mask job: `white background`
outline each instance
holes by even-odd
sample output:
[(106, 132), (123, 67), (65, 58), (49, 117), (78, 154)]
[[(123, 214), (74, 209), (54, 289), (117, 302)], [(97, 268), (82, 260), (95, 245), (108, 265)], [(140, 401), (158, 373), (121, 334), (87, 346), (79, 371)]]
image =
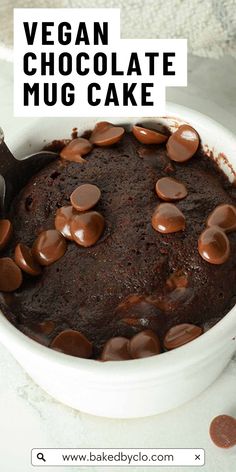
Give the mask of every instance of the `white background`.
[[(221, 413), (236, 414), (236, 360), (232, 361), (218, 380), (199, 397), (179, 408), (164, 414), (143, 419), (127, 420), (115, 420), (91, 416), (74, 410), (56, 402), (33, 383), (17, 363), (4, 348), (0, 347), (0, 472), (29, 472), (40, 470), (30, 466), (30, 449), (41, 447), (153, 447), (183, 447), (204, 448), (206, 452), (206, 466), (200, 469), (204, 472), (235, 472), (236, 448), (227, 451), (216, 448), (211, 442), (208, 435), (209, 423), (213, 417)], [(213, 117), (236, 133), (236, 61), (226, 58), (217, 61), (192, 57), (189, 62), (189, 85), (187, 89), (181, 88), (168, 90), (169, 100), (194, 108)], [(6, 139), (9, 143), (15, 127), (21, 130), (28, 119), (13, 118), (12, 101), (12, 66), (0, 61), (0, 124), (5, 132)], [(64, 468), (43, 468), (45, 472), (59, 472), (63, 471), (74, 472), (79, 469), (70, 467)], [(168, 468), (162, 469), (168, 472), (195, 472), (193, 468)], [(126, 470), (134, 472), (146, 472), (141, 468), (120, 469), (119, 467), (110, 471), (119, 472)], [(102, 469), (89, 468), (85, 469), (94, 472)]]

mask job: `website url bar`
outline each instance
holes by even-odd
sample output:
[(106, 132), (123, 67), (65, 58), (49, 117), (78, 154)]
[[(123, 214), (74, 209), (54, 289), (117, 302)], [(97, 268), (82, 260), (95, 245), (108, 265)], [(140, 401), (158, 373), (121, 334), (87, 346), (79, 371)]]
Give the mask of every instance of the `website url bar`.
[(203, 466), (205, 462), (205, 453), (204, 449), (198, 449), (182, 448), (174, 449), (170, 448), (166, 449), (158, 448), (145, 448), (140, 449), (134, 448), (125, 448), (121, 449), (115, 448), (95, 448), (91, 449), (87, 448), (66, 448), (68, 449), (44, 448), (42, 449), (36, 448), (31, 450), (31, 462), (33, 466), (78, 466), (89, 467), (94, 466), (98, 467), (115, 466), (131, 466), (143, 466), (148, 467), (159, 466)]

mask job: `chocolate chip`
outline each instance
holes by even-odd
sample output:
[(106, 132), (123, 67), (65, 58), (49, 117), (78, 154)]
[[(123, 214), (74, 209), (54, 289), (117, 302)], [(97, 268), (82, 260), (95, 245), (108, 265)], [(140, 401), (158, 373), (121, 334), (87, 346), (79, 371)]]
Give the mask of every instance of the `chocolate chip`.
[(130, 354), (133, 359), (147, 357), (159, 354), (161, 351), (160, 343), (159, 339), (155, 333), (151, 330), (145, 330), (135, 335), (130, 339), (129, 346), (129, 350)]
[(224, 263), (228, 258), (230, 254), (230, 247), (228, 238), (225, 234), (218, 226), (213, 226), (203, 231), (198, 240), (198, 249), (199, 253), (203, 259), (212, 264), (216, 264), (216, 265)]
[(211, 438), (215, 445), (221, 448), (228, 448), (236, 446), (236, 419), (231, 416), (227, 415), (219, 415), (213, 419), (211, 423), (209, 432)]
[(171, 160), (178, 162), (185, 162), (191, 158), (196, 152), (198, 148), (199, 144), (199, 136), (195, 129), (194, 129), (188, 125), (181, 125), (177, 130), (177, 131), (172, 134), (168, 140), (167, 145), (167, 149), (168, 155)]
[(184, 230), (185, 226), (185, 218), (183, 214), (174, 204), (168, 203), (162, 203), (158, 205), (152, 217), (152, 225), (155, 230), (162, 233), (171, 233), (179, 231)]
[(157, 144), (162, 143), (167, 141), (168, 138), (169, 137), (154, 130), (153, 130), (138, 126), (133, 126), (132, 128), (132, 132), (138, 141), (144, 144)]
[(106, 122), (101, 122), (97, 123), (90, 137), (90, 139), (91, 143), (95, 144), (98, 146), (109, 146), (118, 142), (122, 137), (125, 131), (123, 127), (118, 127), (114, 126), (110, 123)]
[(50, 345), (51, 348), (69, 355), (82, 358), (90, 358), (92, 354), (92, 345), (84, 335), (78, 331), (69, 329), (63, 331), (54, 338)]
[(14, 258), (17, 265), (25, 272), (33, 276), (37, 276), (40, 275), (42, 271), (40, 266), (35, 259), (30, 248), (27, 246), (23, 244), (19, 243), (15, 248)]
[(85, 213), (82, 213), (76, 216), (72, 219), (70, 228), (73, 239), (76, 243), (82, 246), (87, 247), (94, 245), (98, 240), (104, 231), (105, 223), (103, 216), (100, 213), (93, 211)]
[(156, 184), (156, 192), (159, 197), (160, 198), (165, 201), (174, 201), (182, 199), (186, 197), (187, 195), (187, 190), (184, 184), (173, 178), (169, 177), (164, 177), (160, 179), (159, 179)]
[(4, 249), (6, 246), (12, 235), (13, 231), (12, 225), (10, 221), (7, 219), (0, 219), (0, 250)]
[(199, 327), (195, 325), (186, 323), (184, 323), (172, 327), (168, 330), (164, 338), (164, 344), (165, 348), (169, 350), (177, 348), (193, 340), (198, 337), (202, 334), (202, 328)]
[(95, 185), (91, 184), (83, 184), (76, 188), (72, 193), (70, 197), (70, 200), (72, 205), (76, 210), (80, 211), (84, 211), (89, 210), (95, 206), (97, 204), (101, 197), (101, 193), (99, 188)]
[(104, 346), (100, 359), (104, 361), (110, 361), (127, 360), (131, 358), (129, 352), (129, 341), (127, 338), (123, 337), (114, 337), (110, 339), (109, 339)]
[(22, 277), (22, 273), (20, 269), (11, 258), (7, 257), (0, 259), (0, 291), (6, 292), (10, 292), (14, 291), (18, 289), (22, 283), (23, 278)]
[(60, 153), (60, 157), (67, 160), (77, 162), (85, 162), (85, 160), (80, 157), (87, 154), (92, 150), (92, 146), (90, 142), (86, 139), (80, 137), (80, 138), (73, 139), (73, 140), (62, 149)]
[(73, 217), (77, 214), (76, 210), (71, 206), (65, 206), (60, 208), (56, 211), (55, 222), (54, 220), (55, 227), (66, 239), (73, 240), (70, 229), (70, 225)]
[(208, 217), (206, 223), (208, 227), (215, 226), (219, 226), (223, 231), (228, 232), (235, 231), (236, 229), (236, 210), (234, 206), (232, 205), (227, 204), (224, 204), (217, 206), (213, 211)]
[(44, 266), (48, 266), (59, 259), (65, 254), (67, 247), (66, 240), (59, 231), (55, 230), (46, 230), (41, 233), (37, 238), (33, 245), (32, 252), (38, 263)]

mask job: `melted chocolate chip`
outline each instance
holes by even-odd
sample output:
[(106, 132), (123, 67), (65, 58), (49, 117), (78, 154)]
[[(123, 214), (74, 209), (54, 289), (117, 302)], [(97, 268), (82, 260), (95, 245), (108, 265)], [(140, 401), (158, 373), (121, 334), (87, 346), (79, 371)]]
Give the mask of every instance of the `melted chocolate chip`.
[(236, 419), (231, 416), (227, 415), (219, 415), (213, 419), (211, 423), (209, 432), (211, 438), (215, 445), (221, 448), (228, 448), (236, 446)]
[(154, 130), (153, 130), (138, 126), (132, 126), (132, 131), (134, 135), (139, 142), (143, 144), (157, 144), (162, 143), (167, 141), (168, 138), (169, 137)]
[(53, 321), (49, 320), (46, 320), (39, 323), (38, 323), (36, 328), (38, 329), (40, 333), (47, 335), (51, 334), (55, 328), (55, 323)]
[(11, 258), (7, 257), (5, 257), (0, 259), (0, 291), (6, 292), (10, 292), (14, 291), (18, 289), (22, 283), (22, 273), (20, 269)]
[(14, 258), (17, 265), (25, 272), (33, 276), (37, 276), (41, 274), (42, 271), (40, 266), (36, 261), (32, 253), (31, 249), (27, 246), (23, 244), (19, 243), (15, 248)]
[(194, 129), (188, 125), (181, 125), (170, 137), (167, 143), (167, 149), (168, 155), (171, 160), (178, 162), (185, 162), (191, 158), (196, 152), (198, 148), (199, 144), (199, 136), (195, 129)]
[(76, 188), (72, 193), (70, 197), (70, 200), (73, 207), (78, 211), (86, 211), (92, 208), (97, 204), (101, 197), (101, 193), (99, 188), (95, 185), (91, 184), (83, 184)]
[(163, 293), (158, 297), (152, 297), (156, 305), (163, 313), (170, 314), (181, 311), (186, 305), (190, 305), (193, 299), (194, 295), (193, 288), (180, 286), (176, 288), (171, 289), (163, 294)]
[(160, 198), (165, 201), (174, 201), (182, 199), (186, 197), (187, 195), (187, 190), (184, 184), (180, 182), (173, 178), (168, 177), (164, 177), (160, 179), (159, 179), (156, 184), (156, 192), (159, 197)]
[(44, 266), (47, 266), (53, 263), (59, 259), (65, 254), (67, 247), (66, 240), (59, 231), (55, 230), (48, 230), (42, 232), (37, 238), (33, 245), (32, 252), (38, 263)]
[(106, 122), (101, 122), (97, 123), (90, 137), (90, 139), (91, 143), (95, 144), (98, 146), (109, 146), (118, 142), (122, 137), (125, 131), (123, 127), (120, 127), (114, 126), (110, 123)]
[(127, 360), (131, 358), (130, 356), (129, 349), (129, 341), (127, 338), (123, 337), (116, 337), (109, 339), (104, 346), (101, 356), (101, 360), (106, 361), (110, 361)]
[(167, 312), (173, 312), (178, 309), (178, 310), (186, 304), (190, 304), (193, 298), (194, 294), (193, 288), (187, 287), (181, 286), (183, 287), (178, 287), (168, 293), (164, 296), (163, 303), (163, 310)]
[(168, 330), (164, 338), (164, 345), (167, 350), (169, 350), (177, 348), (193, 340), (198, 337), (202, 334), (202, 328), (199, 327), (195, 325), (186, 323), (184, 323), (172, 327)]
[(175, 290), (177, 288), (186, 288), (188, 285), (188, 278), (186, 274), (183, 271), (179, 270), (170, 275), (166, 282), (167, 287), (171, 290)]
[(76, 243), (82, 246), (87, 247), (94, 245), (98, 240), (104, 231), (105, 223), (103, 216), (100, 213), (93, 211), (85, 213), (82, 213), (76, 216), (72, 219), (70, 228), (73, 239)]
[(157, 231), (163, 233), (171, 233), (186, 229), (185, 228), (185, 218), (183, 214), (174, 204), (168, 203), (162, 203), (158, 205), (152, 217), (152, 227)]
[(50, 320), (46, 320), (39, 323), (34, 323), (30, 324), (29, 329), (27, 327), (27, 331), (26, 334), (32, 339), (46, 346), (49, 346), (50, 342), (49, 336), (53, 331), (55, 328), (55, 323)]
[(159, 354), (161, 351), (160, 342), (158, 337), (153, 331), (149, 330), (145, 330), (135, 335), (130, 339), (129, 346), (129, 350), (130, 354), (133, 359), (143, 358)]
[(208, 227), (215, 226), (219, 226), (223, 231), (228, 232), (235, 231), (236, 229), (236, 210), (234, 206), (232, 205), (227, 204), (223, 204), (218, 206), (213, 210), (213, 211), (208, 217), (207, 221), (207, 225)]
[(80, 137), (80, 138), (73, 139), (73, 140), (62, 149), (60, 153), (60, 157), (67, 160), (77, 162), (85, 162), (85, 161), (81, 156), (88, 154), (92, 149), (92, 144), (86, 139)]
[(59, 208), (56, 213), (54, 224), (55, 224), (55, 227), (66, 239), (73, 240), (71, 233), (70, 226), (72, 219), (77, 213), (75, 209), (71, 206), (66, 206)]
[(4, 249), (6, 246), (12, 235), (13, 231), (12, 225), (10, 221), (7, 219), (0, 219), (0, 250)]
[(203, 259), (212, 264), (216, 264), (216, 265), (224, 263), (228, 258), (230, 254), (230, 247), (228, 238), (225, 234), (218, 226), (213, 226), (203, 231), (199, 238), (198, 243), (198, 249), (199, 253)]
[(63, 331), (54, 338), (50, 345), (51, 348), (69, 355), (82, 358), (90, 358), (92, 354), (92, 345), (84, 335), (77, 331), (70, 329), (68, 329)]
[(125, 298), (117, 307), (115, 311), (116, 316), (122, 324), (130, 326), (136, 326), (140, 329), (150, 329), (155, 332), (159, 330), (161, 325), (163, 321), (162, 315), (160, 311), (156, 305), (156, 300), (152, 300), (152, 297), (147, 296), (143, 295), (133, 294)]

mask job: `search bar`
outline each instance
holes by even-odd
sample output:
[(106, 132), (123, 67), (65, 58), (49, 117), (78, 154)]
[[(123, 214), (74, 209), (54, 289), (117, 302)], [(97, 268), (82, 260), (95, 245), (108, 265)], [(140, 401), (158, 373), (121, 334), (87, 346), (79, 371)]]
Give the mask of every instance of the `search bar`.
[(171, 466), (203, 466), (205, 463), (205, 453), (204, 449), (177, 448), (179, 449), (168, 448), (164, 449), (160, 448), (102, 448), (67, 448), (63, 449), (53, 448), (44, 448), (42, 449), (36, 448), (31, 450), (31, 462), (33, 466), (72, 466), (95, 467), (118, 466), (122, 467), (133, 466), (151, 467), (156, 466), (160, 467)]

